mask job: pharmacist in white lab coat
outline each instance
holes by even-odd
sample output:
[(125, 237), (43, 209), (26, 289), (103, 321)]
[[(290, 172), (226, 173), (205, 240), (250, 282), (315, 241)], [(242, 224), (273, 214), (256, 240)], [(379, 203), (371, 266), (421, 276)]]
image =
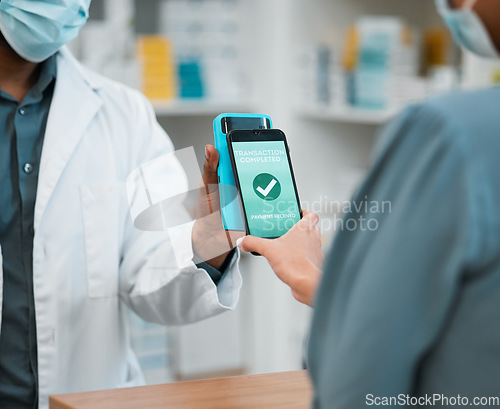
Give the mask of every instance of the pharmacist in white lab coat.
[[(142, 164), (173, 150), (171, 141), (157, 122), (151, 105), (141, 94), (86, 70), (62, 46), (76, 35), (87, 19), (90, 0), (1, 0), (0, 5), (0, 241), (2, 259), (0, 265), (1, 330), (0, 335), (0, 407), (12, 409), (47, 408), (49, 394), (139, 385), (143, 380), (137, 360), (131, 349), (127, 321), (127, 307), (148, 321), (165, 324), (189, 323), (232, 309), (237, 303), (241, 280), (237, 265), (238, 254), (231, 250), (217, 214), (179, 228), (172, 242), (166, 232), (143, 232), (134, 228), (129, 212), (124, 183), (128, 175)], [(203, 175), (206, 184), (216, 183), (217, 151), (209, 145)], [(168, 172), (159, 176), (165, 184), (185, 179), (181, 165), (173, 161)], [(225, 247), (215, 258), (213, 246), (223, 242)], [(207, 206), (207, 197), (201, 194), (199, 206)], [(167, 211), (173, 217), (183, 209), (172, 208)], [(216, 210), (218, 203), (215, 199), (210, 205)]]

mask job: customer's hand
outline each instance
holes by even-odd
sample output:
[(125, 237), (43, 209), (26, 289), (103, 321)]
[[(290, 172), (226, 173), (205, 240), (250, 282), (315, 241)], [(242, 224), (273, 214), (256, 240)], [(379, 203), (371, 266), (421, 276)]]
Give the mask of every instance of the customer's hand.
[(238, 241), (238, 245), (243, 251), (259, 253), (266, 258), (279, 279), (291, 288), (293, 296), (302, 303), (312, 306), (320, 279), (324, 255), (321, 250), (321, 239), (318, 225), (319, 217), (314, 212), (304, 211), (304, 217), (286, 234), (280, 238), (272, 240), (248, 236)]
[(221, 218), (217, 170), (219, 159), (219, 153), (213, 146), (207, 145), (205, 149), (205, 160), (203, 170), (203, 179), (200, 184), (200, 191), (198, 202), (196, 220), (192, 233), (193, 249), (196, 255), (217, 269), (221, 267), (230, 250), (234, 248), (236, 244), (236, 239), (244, 236), (244, 232), (240, 232), (234, 231), (228, 232), (224, 230)]

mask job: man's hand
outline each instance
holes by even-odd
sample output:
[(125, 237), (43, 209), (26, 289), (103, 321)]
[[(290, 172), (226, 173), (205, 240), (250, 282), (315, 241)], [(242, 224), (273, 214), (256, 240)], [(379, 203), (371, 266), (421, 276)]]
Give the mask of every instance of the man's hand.
[(218, 183), (217, 170), (219, 158), (219, 153), (213, 146), (207, 145), (205, 149), (205, 159), (198, 203), (196, 219), (192, 234), (193, 248), (195, 254), (213, 267), (219, 269), (222, 265), (228, 254), (235, 247), (237, 238), (244, 236), (244, 232), (228, 232), (224, 230), (221, 217)]
[(243, 251), (259, 253), (267, 259), (278, 278), (291, 288), (293, 296), (300, 302), (312, 306), (321, 276), (321, 270), (324, 258), (321, 248), (321, 240), (320, 231), (318, 225), (319, 218), (314, 212), (304, 211), (304, 217), (285, 235), (277, 239), (267, 239), (248, 236), (238, 241), (238, 245)]

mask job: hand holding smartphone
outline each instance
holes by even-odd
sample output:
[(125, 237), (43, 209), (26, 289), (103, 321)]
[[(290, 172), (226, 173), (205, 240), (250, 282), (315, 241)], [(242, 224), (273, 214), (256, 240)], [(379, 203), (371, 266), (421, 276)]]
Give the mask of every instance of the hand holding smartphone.
[(238, 189), (246, 234), (264, 238), (278, 238), (288, 232), (302, 217), (302, 213), (285, 134), (279, 130), (257, 130), (233, 130), (227, 136), (227, 143), (236, 185)]

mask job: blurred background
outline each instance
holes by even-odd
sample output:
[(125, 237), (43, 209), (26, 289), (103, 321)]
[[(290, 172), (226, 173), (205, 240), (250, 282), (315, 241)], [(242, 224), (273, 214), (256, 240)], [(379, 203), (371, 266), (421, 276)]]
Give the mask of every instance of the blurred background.
[[(81, 62), (106, 76), (141, 90), (153, 103), (159, 121), (171, 137), (177, 149), (193, 146), (202, 164), (205, 144), (213, 143), (212, 122), (214, 117), (223, 112), (252, 112), (270, 114), (276, 128), (282, 129), (288, 136), (300, 196), (305, 207), (320, 213), (326, 251), (335, 233), (329, 222), (335, 218), (338, 208), (326, 204), (347, 200), (368, 169), (378, 130), (407, 105), (452, 89), (488, 87), (500, 82), (500, 63), (480, 60), (455, 48), (437, 13), (432, 0), (92, 0), (90, 21), (70, 47)], [(166, 328), (146, 323), (131, 315), (133, 342), (149, 383), (301, 369), (312, 310), (295, 302), (288, 288), (277, 279), (263, 259), (244, 254), (241, 265), (244, 282), (240, 304), (236, 311), (191, 326)]]

